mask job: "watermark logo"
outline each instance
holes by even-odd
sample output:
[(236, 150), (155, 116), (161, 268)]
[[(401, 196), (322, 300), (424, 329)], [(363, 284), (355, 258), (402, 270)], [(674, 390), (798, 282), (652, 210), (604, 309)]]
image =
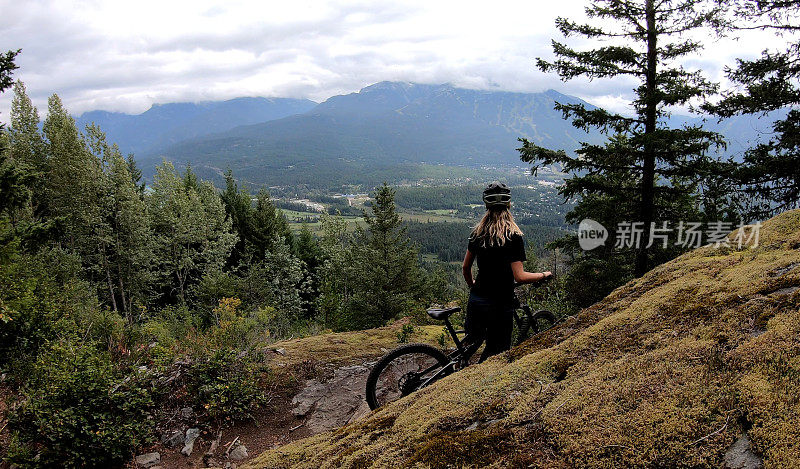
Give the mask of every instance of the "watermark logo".
[[(651, 223), (648, 235), (645, 240), (644, 222), (625, 222), (618, 223), (616, 227), (614, 249), (638, 249), (642, 247), (648, 248), (658, 244), (663, 250), (672, 245), (687, 249), (699, 248), (704, 245), (710, 245), (716, 248), (723, 247), (734, 247), (741, 250), (745, 246), (758, 247), (759, 243), (761, 222), (750, 225), (741, 224), (737, 227), (729, 222), (719, 221), (709, 222), (704, 225), (700, 222), (689, 222), (681, 221), (675, 226), (671, 226), (669, 222)], [(588, 251), (604, 245), (609, 236), (608, 231), (605, 227), (596, 221), (587, 218), (580, 222), (578, 230), (578, 238), (580, 247), (584, 250)]]
[(603, 245), (608, 238), (608, 232), (605, 227), (598, 222), (591, 219), (585, 219), (580, 222), (578, 230), (578, 238), (580, 247), (584, 250), (588, 251), (594, 249)]

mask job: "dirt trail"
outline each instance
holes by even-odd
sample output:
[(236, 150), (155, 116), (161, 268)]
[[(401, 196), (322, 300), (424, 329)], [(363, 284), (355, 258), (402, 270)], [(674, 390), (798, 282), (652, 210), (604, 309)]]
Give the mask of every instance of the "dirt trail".
[[(294, 386), (274, 393), (268, 405), (256, 414), (254, 421), (236, 423), (222, 429), (214, 456), (206, 454), (219, 435), (213, 428), (202, 431), (189, 457), (181, 454), (182, 445), (171, 448), (159, 443), (140, 450), (139, 454), (159, 452), (160, 462), (152, 468), (173, 469), (215, 467), (235, 467), (267, 450), (278, 447), (299, 439), (336, 428), (359, 419), (370, 413), (364, 397), (365, 382), (371, 366), (384, 353), (397, 345), (397, 333), (407, 321), (402, 321), (383, 328), (345, 333), (332, 333), (277, 343), (270, 347), (269, 364), (277, 370), (297, 378)], [(425, 326), (418, 329), (411, 337), (412, 341), (435, 343), (441, 331), (441, 326)], [(246, 448), (247, 458), (235, 460), (225, 456), (234, 441)], [(129, 467), (140, 468), (133, 460)], [(182, 433), (187, 429), (185, 425), (178, 428)]]

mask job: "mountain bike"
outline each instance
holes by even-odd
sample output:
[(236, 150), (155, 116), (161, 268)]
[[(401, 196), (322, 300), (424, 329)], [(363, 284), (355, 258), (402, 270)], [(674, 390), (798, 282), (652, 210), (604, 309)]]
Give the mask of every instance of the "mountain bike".
[[(455, 330), (449, 318), (453, 314), (462, 310), (458, 307), (444, 309), (432, 308), (427, 310), (428, 315), (434, 319), (443, 321), (446, 328), (455, 345), (455, 350), (447, 352), (427, 344), (418, 343), (403, 345), (389, 352), (376, 363), (369, 374), (366, 384), (366, 400), (372, 410), (401, 398), (427, 386), (436, 381), (469, 365), (471, 360), (482, 344), (482, 340), (476, 343), (467, 335), (462, 340), (458, 336), (467, 334), (463, 330)], [(520, 301), (515, 293), (513, 345), (517, 345), (531, 336), (539, 333), (553, 326), (557, 320), (552, 312), (543, 309), (533, 312), (528, 304)]]

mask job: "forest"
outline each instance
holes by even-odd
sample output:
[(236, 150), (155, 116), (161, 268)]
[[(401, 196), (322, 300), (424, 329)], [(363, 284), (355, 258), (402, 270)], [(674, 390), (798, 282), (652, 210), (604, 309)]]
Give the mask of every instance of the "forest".
[[(16, 397), (8, 424), (13, 435), (2, 458), (21, 467), (106, 467), (123, 465), (136, 450), (153, 441), (164, 410), (192, 406), (210, 429), (246, 419), (269, 402), (270, 392), (292, 378), (263, 364), (264, 346), (284, 338), (379, 327), (401, 317), (422, 325), (428, 305), (465, 301), (466, 291), (456, 272), (471, 226), (484, 208), (473, 203), (481, 185), (450, 187), (370, 186), (370, 203), (358, 208), (327, 192), (313, 198), (326, 204), (326, 212), (294, 229), (282, 210), (303, 209), (293, 201), (277, 200), (266, 189), (251, 190), (226, 172), (223, 188), (165, 160), (156, 166), (153, 178), (146, 182), (134, 155), (124, 155), (95, 124), (79, 129), (57, 94), (51, 95), (43, 120), (21, 81), (13, 81), (18, 50), (0, 55), (0, 90), (13, 92), (11, 114), (0, 134), (0, 361), (3, 387)], [(726, 70), (726, 79), (736, 86), (722, 90), (699, 70), (685, 69), (678, 60), (702, 50), (703, 42), (687, 38), (689, 33), (734, 34), (748, 28), (789, 34), (797, 29), (794, 2), (681, 0), (632, 2), (597, 0), (587, 3), (588, 25), (561, 18), (556, 24), (567, 40), (580, 35), (594, 47), (584, 51), (554, 40), (552, 59), (537, 59), (538, 68), (563, 80), (626, 77), (636, 82), (633, 116), (577, 104), (557, 104), (558, 110), (577, 128), (599, 130), (606, 143), (583, 143), (576, 152), (544, 147), (529, 139), (520, 139), (519, 157), (535, 172), (556, 168), (565, 178), (557, 188), (515, 186), (517, 216), (530, 247), (528, 270), (561, 269), (557, 282), (531, 300), (545, 305), (557, 301), (563, 316), (599, 301), (616, 288), (687, 251), (672, 238), (665, 244), (643, 243), (634, 249), (616, 249), (613, 242), (591, 251), (581, 250), (574, 226), (587, 217), (609, 228), (612, 241), (624, 221), (640, 220), (643, 240), (651, 239), (658, 225), (683, 221), (724, 222), (735, 228), (799, 206), (800, 198), (800, 154), (797, 137), (800, 124), (800, 48), (795, 41), (753, 59), (740, 59)], [(665, 119), (679, 105), (715, 119), (787, 109), (770, 138), (734, 158), (718, 158), (724, 139), (699, 124), (670, 128)], [(429, 223), (402, 220), (401, 212), (452, 211), (462, 221)], [(180, 380), (168, 379), (180, 367)]]
[[(159, 165), (152, 182), (146, 189), (133, 156), (124, 157), (95, 125), (79, 131), (57, 95), (51, 97), (43, 124), (20, 82), (15, 83), (10, 129), (3, 131), (3, 191), (1, 301), (0, 364), (19, 380), (26, 376), (23, 394), (28, 404), (17, 409), (12, 420), (18, 436), (8, 453), (8, 460), (25, 462), (36, 449), (40, 464), (82, 460), (95, 448), (105, 448), (96, 457), (109, 463), (121, 463), (153, 433), (146, 415), (162, 400), (170, 398), (172, 390), (155, 386), (155, 377), (179, 359), (191, 360), (189, 404), (205, 409), (211, 422), (245, 417), (264, 397), (259, 384), (269, 375), (259, 367), (257, 348), (281, 338), (333, 330), (364, 329), (384, 324), (388, 320), (452, 298), (452, 288), (441, 269), (424, 269), (394, 206), (394, 192), (388, 185), (377, 188), (370, 212), (363, 215), (364, 226), (349, 230), (344, 219), (321, 214), (322, 235), (316, 238), (306, 226), (295, 235), (267, 192), (247, 193), (229, 174), (223, 191), (198, 178), (189, 167), (179, 174), (169, 162)], [(52, 418), (70, 405), (71, 419)], [(121, 379), (126, 382), (107, 395), (106, 386)], [(110, 431), (123, 421), (125, 432)], [(149, 367), (150, 373), (139, 373), (139, 366)]]

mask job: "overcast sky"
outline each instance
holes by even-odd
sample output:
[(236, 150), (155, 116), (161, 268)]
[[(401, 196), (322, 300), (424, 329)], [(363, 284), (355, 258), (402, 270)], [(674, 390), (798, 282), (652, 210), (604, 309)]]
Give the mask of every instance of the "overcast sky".
[[(73, 115), (95, 109), (139, 113), (156, 103), (228, 99), (243, 96), (273, 96), (307, 98), (318, 101), (384, 80), (453, 84), (470, 88), (536, 92), (551, 88), (621, 111), (630, 98), (631, 84), (625, 80), (577, 81), (565, 83), (535, 70), (534, 57), (551, 57), (550, 39), (560, 37), (553, 24), (557, 16), (580, 18), (585, 2), (576, 0), (470, 1), (421, 0), (401, 1), (368, 0), (362, 1), (158, 0), (110, 1), (0, 0), (0, 50), (23, 48), (15, 77), (21, 79), (44, 117), (47, 96), (58, 92)], [(781, 44), (770, 36), (754, 32), (743, 41), (708, 41), (704, 54), (687, 60), (687, 67), (701, 67), (714, 79), (720, 79), (722, 67), (738, 56), (755, 57), (765, 46)], [(12, 93), (0, 96), (0, 120), (7, 121)]]

